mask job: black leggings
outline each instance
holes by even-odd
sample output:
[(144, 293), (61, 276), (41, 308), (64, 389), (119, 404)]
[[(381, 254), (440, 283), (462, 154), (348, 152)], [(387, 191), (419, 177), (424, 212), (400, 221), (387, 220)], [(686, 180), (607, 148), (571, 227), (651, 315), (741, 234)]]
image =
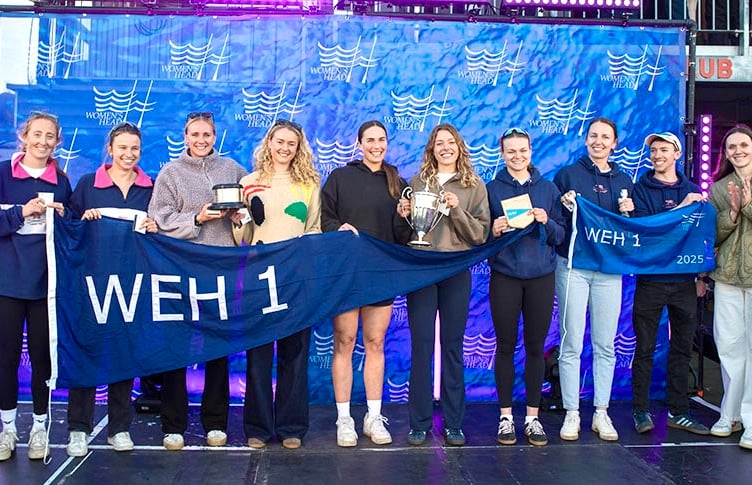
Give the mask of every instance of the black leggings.
[(24, 325), (26, 321), (28, 352), (32, 368), (31, 385), (34, 413), (39, 415), (47, 413), (48, 399), (48, 387), (45, 382), (50, 378), (51, 370), (47, 302), (46, 298), (35, 300), (18, 299), (0, 295), (0, 410), (9, 410), (17, 408), (18, 394), (18, 370), (21, 358)]
[(523, 280), (510, 277), (492, 270), (489, 292), (492, 317), (497, 340), (497, 349), (495, 363), (495, 378), (500, 408), (512, 407), (513, 386), (515, 379), (514, 355), (518, 337), (519, 321), (520, 312), (523, 316), (525, 360), (524, 376), (527, 406), (536, 408), (540, 406), (541, 390), (544, 374), (543, 346), (551, 324), (555, 283), (554, 272), (537, 278)]

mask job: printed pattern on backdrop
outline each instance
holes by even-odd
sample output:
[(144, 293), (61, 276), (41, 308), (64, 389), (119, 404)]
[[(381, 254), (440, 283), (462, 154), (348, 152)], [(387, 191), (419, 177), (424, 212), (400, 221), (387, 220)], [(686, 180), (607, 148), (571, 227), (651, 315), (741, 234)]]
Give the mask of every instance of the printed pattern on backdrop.
[[(331, 16), (233, 18), (47, 15), (31, 18), (39, 42), (27, 48), (32, 54), (25, 66), (29, 83), (10, 85), (0, 98), (0, 155), (13, 149), (16, 129), (31, 110), (46, 109), (59, 115), (64, 139), (56, 154), (74, 183), (101, 163), (105, 136), (114, 123), (127, 120), (138, 124), (145, 133), (142, 166), (151, 177), (183, 148), (184, 117), (191, 111), (213, 111), (217, 125), (217, 150), (250, 168), (251, 153), (275, 119), (291, 119), (302, 124), (315, 152), (317, 167), (324, 176), (357, 156), (356, 131), (361, 121), (381, 119), (389, 130), (388, 158), (407, 179), (416, 172), (429, 131), (439, 123), (449, 122), (457, 126), (467, 142), (475, 169), (488, 182), (502, 164), (498, 147), (498, 133), (511, 126), (523, 126), (532, 136), (534, 162), (547, 179), (582, 153), (586, 125), (598, 115), (613, 118), (621, 131), (613, 160), (635, 179), (651, 165), (643, 140), (648, 133), (669, 130), (680, 133), (685, 110), (685, 33), (678, 27), (655, 27), (434, 21)], [(465, 359), (468, 400), (494, 400), (493, 361), (495, 338), (487, 301), (488, 265), (481, 263), (473, 266), (473, 294), (465, 339)], [(403, 297), (396, 301), (386, 343), (385, 400), (404, 400), (409, 384), (409, 338)], [(314, 327), (309, 366), (311, 402), (331, 402), (331, 323)], [(617, 365), (613, 397), (630, 397), (630, 369), (634, 338), (631, 328), (631, 285), (625, 285), (622, 316), (617, 337)], [(593, 395), (589, 344), (583, 353), (583, 398)], [(233, 397), (240, 400), (244, 381), (241, 363), (231, 364)], [(555, 309), (547, 349), (558, 342), (557, 314)], [(362, 371), (363, 349), (358, 343), (353, 360), (356, 372)], [(355, 378), (354, 401), (365, 400), (359, 373)], [(514, 383), (517, 398), (523, 390), (521, 374)], [(524, 358), (521, 351), (515, 357), (519, 369)], [(666, 348), (659, 348), (659, 359), (665, 359)]]

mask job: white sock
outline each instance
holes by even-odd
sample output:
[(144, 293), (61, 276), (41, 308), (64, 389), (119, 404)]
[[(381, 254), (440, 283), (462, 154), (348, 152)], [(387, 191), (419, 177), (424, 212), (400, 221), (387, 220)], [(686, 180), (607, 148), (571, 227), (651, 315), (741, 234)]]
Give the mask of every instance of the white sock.
[(539, 416), (529, 416), (529, 415), (525, 417), (525, 425), (527, 425), (532, 421), (539, 418), (537, 417)]
[(579, 410), (567, 410), (567, 415), (571, 415), (579, 417)]
[(595, 414), (603, 414), (603, 415), (607, 414), (607, 410), (599, 409), (601, 410), (597, 409), (595, 410)]
[(343, 403), (337, 402), (336, 405), (338, 418), (349, 417), (350, 417), (350, 402), (348, 401), (346, 402), (341, 402)]
[(33, 420), (32, 431), (34, 431), (38, 429), (45, 429), (45, 425), (47, 418), (47, 414), (45, 413), (46, 414), (36, 415), (38, 414), (33, 414)]
[(2, 431), (11, 431), (16, 432), (16, 422), (17, 408), (9, 410), (0, 410), (0, 419), (2, 422)]
[(368, 413), (370, 417), (377, 416), (381, 414), (381, 408), (382, 400), (367, 400), (367, 405)]
[(511, 422), (513, 422), (513, 415), (509, 414), (501, 414), (500, 416), (500, 420), (507, 419)]

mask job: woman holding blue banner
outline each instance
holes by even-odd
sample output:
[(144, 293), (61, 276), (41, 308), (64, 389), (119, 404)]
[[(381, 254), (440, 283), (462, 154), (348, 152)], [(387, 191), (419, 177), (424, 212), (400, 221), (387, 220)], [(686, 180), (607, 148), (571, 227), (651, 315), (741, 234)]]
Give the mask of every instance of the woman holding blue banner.
[[(396, 168), (385, 161), (388, 143), (386, 128), (377, 119), (362, 123), (358, 131), (358, 142), (363, 158), (336, 169), (328, 177), (321, 194), (321, 223), (323, 231), (362, 231), (377, 238), (393, 243), (408, 240), (410, 228), (403, 219), (395, 214), (395, 206), (406, 183), (399, 175)], [(337, 444), (342, 447), (356, 447), (358, 438), (350, 411), (350, 403), (353, 380), (352, 358), (358, 331), (358, 320), (362, 320), (365, 351), (364, 380), (368, 411), (364, 419), (363, 432), (376, 444), (389, 444), (393, 440), (385, 425), (388, 421), (381, 413), (384, 378), (384, 338), (391, 319), (393, 298), (348, 311), (333, 318), (334, 334), (334, 351), (332, 363), (332, 374), (337, 413)]]
[(55, 148), (61, 141), (61, 129), (57, 117), (48, 113), (32, 112), (19, 132), (20, 152), (13, 154), (11, 160), (0, 163), (0, 256), (5, 273), (0, 282), (0, 409), (2, 428), (0, 435), (0, 462), (9, 459), (15, 449), (18, 438), (16, 423), (18, 392), (18, 369), (21, 361), (24, 327), (26, 323), (29, 356), (32, 370), (31, 389), (33, 404), (33, 422), (29, 437), (28, 454), (29, 459), (42, 459), (50, 452), (46, 429), (49, 389), (46, 382), (50, 377), (51, 370), (47, 302), (47, 270), (45, 240), (46, 221), (51, 214), (46, 208), (54, 208), (62, 216), (64, 212), (63, 206), (71, 195), (70, 183), (53, 156)]
[[(146, 212), (151, 197), (153, 186), (151, 179), (137, 166), (141, 157), (142, 138), (140, 129), (134, 123), (124, 122), (113, 127), (108, 134), (106, 148), (112, 163), (105, 163), (94, 173), (85, 175), (80, 179), (70, 200), (70, 206), (73, 217), (89, 220), (99, 219), (103, 216), (132, 219), (138, 226), (133, 229), (156, 233), (158, 227), (153, 219), (146, 217)], [(95, 388), (71, 388), (69, 392), (67, 413), (69, 433), (69, 442), (66, 449), (68, 456), (81, 457), (88, 453), (87, 435), (92, 432), (95, 400)], [(130, 451), (135, 447), (128, 431), (132, 422), (131, 395), (133, 379), (108, 384), (108, 443), (112, 445), (115, 451)]]
[[(434, 348), (437, 310), (440, 318), (441, 366), (441, 404), (444, 421), (444, 439), (449, 446), (461, 446), (466, 443), (462, 428), (465, 412), (465, 396), (463, 342), (468, 314), (472, 281), (470, 271), (466, 270), (458, 274), (406, 295), (411, 341), (411, 359), (409, 401), (410, 430), (408, 436), (408, 443), (416, 446), (424, 443), (433, 422), (433, 399), (431, 371)], [(433, 251), (456, 251), (469, 249), (486, 242), (489, 226), (488, 196), (485, 186), (472, 167), (467, 146), (457, 129), (449, 124), (440, 124), (432, 130), (425, 148), (419, 172), (409, 181), (413, 192), (428, 191), (442, 196), (444, 206), (438, 209), (446, 215), (424, 236)], [(401, 216), (407, 216), (411, 210), (411, 200), (401, 199), (398, 209)]]
[[(269, 130), (254, 154), (255, 164), (254, 171), (240, 180), (243, 190), (243, 199), (249, 209), (251, 220), (235, 231), (236, 241), (241, 237), (249, 245), (277, 242), (313, 233), (320, 233), (320, 176), (313, 164), (313, 153), (300, 125), (286, 120), (279, 120)], [(272, 372), (275, 341), (246, 351), (246, 392), (244, 404), (244, 428), (249, 448), (264, 448), (276, 433), (285, 448), (296, 449), (300, 447), (309, 425), (307, 368), (311, 331), (310, 327), (276, 341), (277, 357), (277, 377), (276, 394), (272, 388)]]
[(720, 419), (711, 427), (711, 434), (724, 437), (740, 430), (743, 423), (744, 433), (739, 442), (740, 447), (752, 450), (752, 345), (752, 253), (752, 144), (752, 130), (746, 126), (738, 126), (731, 129), (723, 138), (719, 164), (713, 178), (714, 182), (711, 188), (710, 200), (718, 212), (716, 231), (717, 265), (711, 276), (715, 281), (715, 297), (713, 330), (721, 365), (724, 394), (721, 406)]
[[(618, 434), (607, 412), (610, 398), (615, 366), (614, 342), (620, 315), (620, 305), (614, 303), (621, 301), (622, 275), (605, 273), (569, 267), (571, 220), (568, 225), (567, 239), (556, 249), (560, 256), (556, 271), (556, 293), (558, 297), (560, 325), (560, 348), (559, 367), (563, 405), (567, 412), (560, 434), (561, 440), (578, 440), (580, 431), (579, 396), (581, 369), (581, 360), (588, 307), (590, 311), (590, 333), (593, 351), (594, 399), (595, 410), (591, 428), (602, 440), (613, 441), (618, 440)], [(611, 212), (627, 215), (635, 208), (630, 197), (633, 185), (631, 178), (608, 160), (617, 145), (618, 137), (616, 124), (608, 118), (599, 117), (592, 120), (588, 126), (585, 142), (587, 153), (572, 164), (564, 167), (554, 176), (554, 182), (562, 194), (561, 203), (569, 209), (578, 195)]]
[[(564, 240), (566, 223), (562, 212), (559, 189), (551, 182), (544, 179), (530, 161), (532, 152), (529, 134), (521, 128), (511, 128), (502, 134), (500, 141), (505, 166), (487, 186), (492, 222), (492, 238), (510, 237), (516, 229), (534, 224), (534, 229), (513, 244), (503, 249), (488, 261), (492, 270), (489, 289), (489, 298), (497, 341), (495, 368), (495, 378), (500, 408), (500, 417), (496, 439), (502, 445), (513, 445), (517, 441), (512, 412), (513, 389), (515, 378), (514, 354), (518, 338), (520, 312), (523, 316), (525, 360), (524, 378), (527, 404), (524, 431), (529, 443), (536, 446), (547, 445), (548, 439), (538, 418), (544, 372), (544, 344), (550, 326), (553, 307), (557, 257), (555, 249)], [(524, 200), (523, 210), (518, 213), (511, 208), (515, 200)]]
[[(184, 130), (186, 148), (177, 159), (166, 164), (161, 170), (155, 182), (153, 194), (148, 211), (154, 218), (162, 234), (196, 243), (218, 246), (234, 246), (232, 227), (234, 222), (239, 222), (241, 217), (237, 210), (210, 211), (211, 202), (214, 198), (213, 187), (218, 184), (237, 183), (246, 174), (246, 170), (232, 159), (221, 156), (214, 146), (217, 138), (213, 114), (209, 112), (195, 112), (188, 114)], [(206, 361), (201, 411), (201, 418), (208, 446), (223, 446), (227, 439), (226, 432), (229, 408), (229, 375), (227, 357)], [(169, 450), (181, 450), (184, 445), (183, 435), (188, 425), (188, 396), (186, 382), (186, 368), (181, 368), (163, 373), (161, 417), (164, 447)]]

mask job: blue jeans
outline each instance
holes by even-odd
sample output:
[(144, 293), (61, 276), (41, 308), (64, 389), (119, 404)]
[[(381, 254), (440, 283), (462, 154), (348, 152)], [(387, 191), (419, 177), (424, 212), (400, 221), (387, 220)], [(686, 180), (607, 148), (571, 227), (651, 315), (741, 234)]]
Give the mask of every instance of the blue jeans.
[(615, 357), (614, 344), (621, 308), (622, 276), (572, 268), (571, 272), (567, 267), (567, 259), (559, 257), (556, 271), (556, 290), (559, 303), (560, 346), (559, 367), (563, 404), (566, 410), (579, 410), (579, 396), (581, 357), (586, 325), (586, 314), (589, 306), (591, 327), (590, 332), (593, 354), (594, 401), (595, 407), (608, 407), (615, 368)]

